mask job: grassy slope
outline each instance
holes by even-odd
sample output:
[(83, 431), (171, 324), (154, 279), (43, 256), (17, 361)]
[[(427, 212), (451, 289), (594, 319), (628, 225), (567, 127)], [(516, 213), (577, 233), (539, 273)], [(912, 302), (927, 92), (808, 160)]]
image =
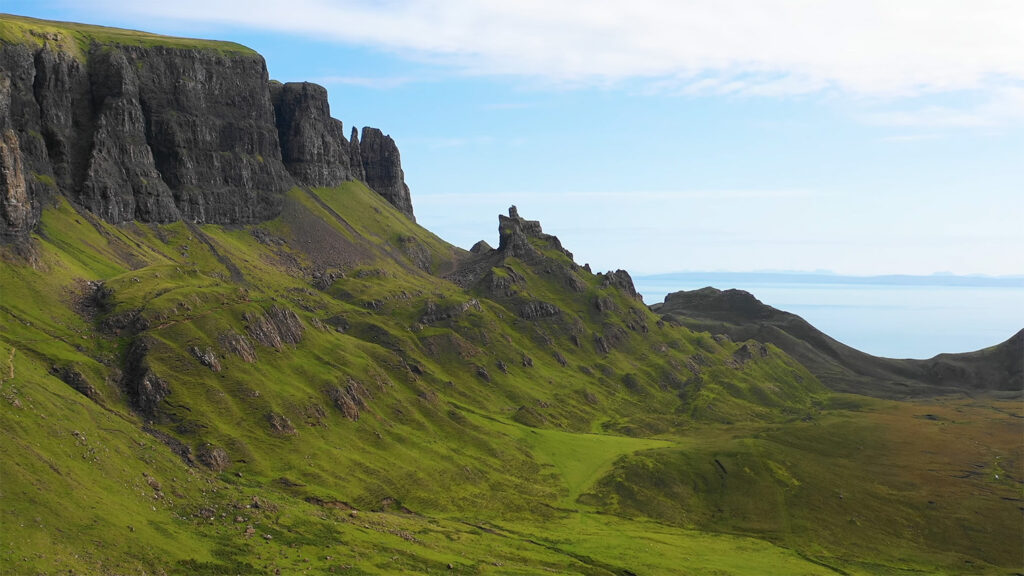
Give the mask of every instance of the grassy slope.
[[(511, 302), (466, 292), (424, 270), (444, 274), (462, 253), (397, 214), (384, 200), (357, 183), (335, 189), (291, 192), (282, 218), (258, 227), (106, 225), (63, 205), (45, 212), (33, 264), (7, 255), (0, 278), (0, 426), (11, 433), (0, 448), (0, 573), (263, 573), (348, 568), (348, 573), (457, 573), (530, 574), (544, 568), (560, 573), (791, 574), (860, 573), (908, 570), (998, 572), (1019, 562), (1020, 514), (1011, 498), (1020, 498), (1020, 421), (970, 404), (927, 407), (832, 400), (811, 375), (776, 350), (739, 368), (729, 362), (739, 345), (663, 324), (623, 294), (576, 270), (583, 292), (568, 292), (539, 267), (507, 261), (525, 280), (521, 296), (556, 303), (565, 314), (532, 322), (517, 318)], [(276, 306), (294, 311), (305, 329), (299, 344), (254, 345), (258, 361), (252, 364), (226, 350), (220, 337), (229, 331), (248, 336), (249, 321)], [(147, 364), (172, 390), (153, 416), (139, 415), (121, 378), (131, 341), (148, 340)], [(144, 426), (175, 439), (198, 455), (208, 443), (225, 449), (232, 463), (222, 473), (186, 464)], [(357, 421), (335, 408), (324, 389), (356, 382), (366, 391)], [(54, 376), (64, 368), (74, 369), (93, 389), (91, 401)], [(606, 355), (595, 348), (592, 337), (617, 327), (624, 333)], [(459, 309), (474, 298), (480, 303), (446, 319), (420, 323), (427, 309)], [(214, 373), (188, 351), (190, 347), (214, 350), (223, 369)], [(929, 475), (933, 467), (981, 471), (963, 480)], [(296, 432), (274, 432), (267, 421), (271, 413), (288, 418)], [(106, 297), (93, 309), (88, 281), (102, 280)], [(628, 329), (629, 314), (644, 314), (649, 332)], [(616, 312), (599, 312), (592, 304), (597, 295), (613, 300)], [(740, 481), (720, 482), (716, 458)], [(946, 420), (917, 419), (919, 408)], [(856, 506), (859, 517), (848, 523), (847, 505)], [(686, 366), (700, 355), (699, 376)]]
[[(869, 573), (911, 573), (941, 569), (952, 573), (1020, 566), (1023, 559), (1019, 545), (1022, 534), (1020, 516), (1022, 454), (1019, 404), (997, 402), (990, 404), (950, 399), (924, 403), (893, 403), (852, 399), (862, 406), (855, 412), (829, 410), (814, 421), (751, 429), (746, 434), (729, 428), (728, 435), (682, 449), (675, 447), (632, 455), (620, 461), (615, 471), (601, 480), (583, 500), (617, 514), (652, 517), (673, 525), (740, 534), (752, 534), (812, 554), (820, 561), (849, 570), (860, 567)], [(860, 558), (850, 558), (849, 550), (858, 550)]]
[(21, 43), (40, 46), (50, 44), (79, 58), (83, 58), (92, 43), (125, 45), (126, 46), (162, 46), (185, 49), (213, 50), (225, 55), (239, 54), (256, 55), (255, 51), (239, 44), (230, 42), (164, 36), (145, 32), (67, 22), (58, 22), (0, 13), (0, 43)]

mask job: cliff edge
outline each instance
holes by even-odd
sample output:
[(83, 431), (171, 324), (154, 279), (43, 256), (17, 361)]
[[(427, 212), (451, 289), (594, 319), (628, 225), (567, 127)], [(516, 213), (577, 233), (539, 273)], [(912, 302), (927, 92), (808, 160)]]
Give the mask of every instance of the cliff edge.
[(0, 243), (25, 241), (38, 222), (42, 207), (62, 196), (111, 223), (187, 221), (238, 225), (271, 219), (279, 213), (284, 192), (295, 186), (328, 187), (350, 180), (363, 180), (411, 219), (415, 218), (396, 143), (377, 129), (363, 128), (363, 144), (344, 138), (341, 121), (331, 118), (325, 89), (314, 84), (270, 82), (264, 59), (252, 50), (233, 43), (163, 37), (145, 33), (0, 15)]

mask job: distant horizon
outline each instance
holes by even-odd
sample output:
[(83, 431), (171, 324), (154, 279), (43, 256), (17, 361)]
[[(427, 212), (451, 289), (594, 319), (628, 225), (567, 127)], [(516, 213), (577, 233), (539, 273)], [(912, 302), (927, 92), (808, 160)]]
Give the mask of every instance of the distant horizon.
[(710, 286), (721, 290), (738, 289), (746, 291), (767, 305), (799, 316), (829, 336), (853, 348), (880, 357), (928, 359), (938, 354), (972, 352), (1001, 343), (1024, 328), (1024, 276), (901, 275), (858, 276), (818, 273), (769, 272), (689, 272), (633, 276), (634, 283), (648, 305), (662, 302), (668, 293)]
[[(901, 281), (905, 281), (912, 285), (920, 285), (922, 282), (910, 282), (915, 280), (935, 282), (934, 286), (961, 281), (996, 282), (1000, 286), (1024, 288), (1024, 274), (995, 274), (973, 273), (962, 274), (946, 272), (937, 272), (926, 274), (885, 273), (881, 274), (853, 274), (824, 270), (777, 270), (771, 269), (737, 270), (698, 270), (692, 269), (648, 274), (630, 274), (635, 278), (660, 279), (669, 279), (674, 277), (727, 276), (757, 276), (765, 279), (802, 277), (839, 280), (844, 281), (883, 281), (887, 284), (897, 284)], [(978, 285), (991, 285), (986, 283)]]

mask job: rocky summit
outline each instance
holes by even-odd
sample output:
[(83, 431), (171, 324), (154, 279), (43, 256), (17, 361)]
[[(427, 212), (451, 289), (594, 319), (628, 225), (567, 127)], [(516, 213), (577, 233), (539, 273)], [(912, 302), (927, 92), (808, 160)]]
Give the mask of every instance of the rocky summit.
[(705, 574), (738, 575), (1014, 574), (1024, 565), (1021, 489), (1024, 478), (1019, 337), (987, 350), (911, 364), (866, 357), (746, 293), (713, 289), (673, 294), (654, 311), (645, 305), (626, 270), (594, 273), (537, 222), (511, 208), (496, 221), (495, 236), (464, 251), (416, 224), (395, 141), (374, 128), (346, 132), (317, 84), (272, 82), (262, 57), (239, 45), (0, 15), (0, 429), (0, 575), (573, 574), (592, 576)]

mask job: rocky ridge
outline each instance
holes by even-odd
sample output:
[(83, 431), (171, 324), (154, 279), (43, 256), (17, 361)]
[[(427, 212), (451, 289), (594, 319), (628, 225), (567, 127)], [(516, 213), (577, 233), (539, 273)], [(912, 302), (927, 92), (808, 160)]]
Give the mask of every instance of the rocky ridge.
[(995, 391), (1019, 395), (1024, 388), (1024, 329), (1005, 342), (976, 352), (939, 355), (927, 360), (881, 358), (864, 353), (833, 339), (797, 315), (768, 306), (748, 292), (734, 289), (724, 290), (707, 287), (702, 289), (669, 293), (663, 303), (652, 305), (651, 309), (662, 316), (664, 320), (682, 325), (694, 330), (724, 335), (737, 342), (751, 340), (774, 344), (805, 366), (825, 384), (835, 390), (876, 396), (897, 398), (956, 393)]
[[(201, 223), (240, 224), (269, 220), (279, 214), (284, 193), (294, 186), (334, 186), (349, 180), (363, 180), (412, 220), (413, 210), (396, 143), (377, 129), (364, 127), (360, 143), (356, 131), (346, 140), (341, 121), (331, 118), (325, 88), (311, 83), (271, 83), (263, 57), (231, 43), (191, 47), (175, 39), (138, 45), (97, 35), (56, 28), (59, 24), (3, 15), (0, 44), (0, 244), (25, 241), (38, 222), (42, 208), (62, 197), (112, 223), (189, 221)], [(27, 22), (41, 26), (19, 35), (17, 25)]]

